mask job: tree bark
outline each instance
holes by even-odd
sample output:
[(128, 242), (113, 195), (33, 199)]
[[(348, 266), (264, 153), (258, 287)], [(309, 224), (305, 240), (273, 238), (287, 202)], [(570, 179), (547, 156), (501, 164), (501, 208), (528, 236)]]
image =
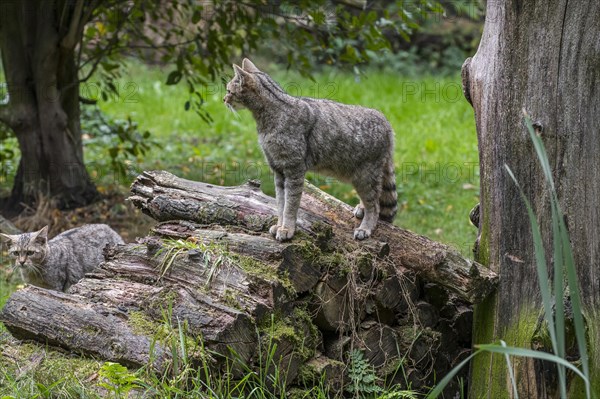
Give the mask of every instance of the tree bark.
[(97, 192), (89, 177), (84, 164), (81, 137), (79, 100), (79, 82), (74, 52), (76, 42), (69, 47), (61, 46), (62, 40), (67, 32), (64, 26), (74, 18), (74, 4), (58, 0), (40, 0), (27, 2), (13, 1), (2, 2), (0, 16), (0, 49), (10, 97), (9, 103), (1, 106), (0, 118), (14, 131), (19, 143), (21, 157), (8, 207), (18, 207), (23, 203), (32, 205), (40, 195), (50, 196), (60, 208), (69, 208), (87, 204), (97, 198)]
[[(549, 201), (543, 175), (523, 121), (523, 108), (529, 114), (548, 151), (559, 198), (570, 233), (585, 309), (584, 314), (587, 325), (593, 392), (600, 392), (600, 353), (595, 349), (600, 341), (600, 285), (600, 205), (600, 89), (600, 3), (595, 0), (572, 2), (564, 0), (516, 2), (518, 1), (488, 1), (485, 26), (480, 46), (474, 57), (467, 59), (463, 67), (463, 84), (465, 95), (474, 107), (479, 145), (481, 178), (481, 218), (477, 259), (501, 276), (499, 290), (475, 309), (474, 343), (486, 343), (503, 339), (510, 345), (530, 348), (541, 308), (531, 232), (525, 207), (515, 186), (504, 169), (505, 164), (511, 168), (532, 203), (540, 225), (548, 259), (551, 266), (552, 237)], [(472, 366), (470, 396), (492, 398), (509, 396), (511, 389), (504, 358), (486, 355), (474, 360)], [(544, 373), (541, 365), (528, 359), (513, 362), (519, 393), (523, 398), (558, 397), (555, 373)], [(583, 397), (581, 382), (571, 375), (569, 397)]]

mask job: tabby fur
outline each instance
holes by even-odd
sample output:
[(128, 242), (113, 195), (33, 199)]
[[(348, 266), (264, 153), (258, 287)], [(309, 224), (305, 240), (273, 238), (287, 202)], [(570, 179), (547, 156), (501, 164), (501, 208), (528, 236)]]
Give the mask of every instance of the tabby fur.
[(397, 197), (393, 159), (394, 149), (394, 131), (382, 112), (356, 105), (348, 105), (328, 100), (290, 96), (267, 74), (261, 71), (248, 59), (244, 59), (241, 67), (233, 65), (235, 75), (228, 84), (224, 102), (229, 108), (244, 107), (251, 111), (257, 124), (259, 144), (274, 175), (278, 216), (278, 223), (270, 228), (270, 232), (280, 241), (290, 240), (295, 233), (297, 216), (306, 172), (310, 170), (335, 177), (354, 186), (361, 202), (354, 210), (355, 216), (363, 219), (360, 225), (354, 232), (354, 237), (359, 240), (367, 239), (376, 227), (378, 219), (392, 222), (397, 211)]
[(24, 281), (37, 286), (58, 291), (65, 291), (71, 286), (97, 267), (104, 260), (103, 249), (108, 244), (123, 244), (122, 238), (106, 224), (91, 224), (65, 231), (48, 241), (48, 230), (47, 226), (36, 232), (14, 235), (0, 234), (0, 237), (8, 241), (9, 245), (8, 251), (21, 275)]

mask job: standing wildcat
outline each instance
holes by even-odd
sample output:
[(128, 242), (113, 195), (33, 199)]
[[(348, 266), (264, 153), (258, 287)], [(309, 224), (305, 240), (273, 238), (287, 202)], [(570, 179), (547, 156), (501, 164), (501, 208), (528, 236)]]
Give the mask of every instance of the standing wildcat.
[(108, 226), (103, 224), (91, 224), (65, 231), (48, 241), (47, 236), (48, 228), (47, 226), (36, 232), (13, 235), (0, 234), (4, 238), (10, 242), (9, 255), (15, 259), (15, 267), (19, 268), (22, 278), (28, 283), (45, 288), (61, 291), (65, 291), (72, 285), (84, 277), (85, 273), (91, 272), (104, 260), (103, 249), (108, 244), (123, 244), (122, 238)]
[(309, 169), (322, 172), (353, 184), (362, 202), (355, 208), (354, 215), (363, 220), (354, 233), (354, 238), (360, 240), (368, 238), (376, 227), (378, 218), (392, 222), (397, 211), (397, 198), (393, 160), (394, 146), (394, 133), (387, 119), (378, 111), (360, 106), (348, 105), (328, 100), (289, 96), (269, 75), (259, 70), (249, 59), (244, 59), (241, 67), (234, 65), (235, 75), (228, 84), (224, 101), (227, 106), (242, 105), (251, 111), (257, 123), (259, 143), (275, 176), (276, 199), (278, 210), (278, 222), (270, 230), (277, 240), (284, 241), (292, 238), (295, 231), (297, 214), (301, 198), (305, 174)]

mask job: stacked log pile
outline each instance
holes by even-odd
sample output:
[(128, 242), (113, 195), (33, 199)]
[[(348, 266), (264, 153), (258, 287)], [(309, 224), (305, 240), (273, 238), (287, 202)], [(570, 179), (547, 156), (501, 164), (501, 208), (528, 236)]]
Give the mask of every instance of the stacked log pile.
[[(349, 374), (357, 362), (368, 362), (379, 378), (378, 383), (410, 385), (414, 389), (431, 386), (469, 353), (472, 316), (471, 304), (483, 300), (495, 287), (498, 276), (446, 246), (387, 223), (380, 223), (373, 237), (361, 243), (351, 239), (355, 221), (350, 207), (307, 183), (298, 220), (299, 231), (291, 242), (278, 243), (266, 232), (276, 219), (275, 202), (253, 182), (237, 187), (222, 187), (180, 179), (166, 172), (143, 172), (132, 185), (131, 202), (158, 221), (151, 234), (135, 243), (106, 249), (106, 262), (64, 294), (30, 286), (14, 293), (0, 314), (0, 318), (15, 337), (34, 340), (135, 367), (150, 365), (162, 373), (173, 368), (174, 348), (167, 343), (162, 327), (167, 323), (185, 334), (187, 342), (203, 344), (188, 354), (199, 362), (210, 352), (212, 368), (242, 371), (241, 363), (254, 367), (264, 363), (268, 353), (270, 369), (278, 365), (286, 384), (303, 386), (318, 383), (323, 376), (332, 390), (342, 390), (350, 384)], [(457, 392), (458, 387), (452, 385), (447, 393)]]

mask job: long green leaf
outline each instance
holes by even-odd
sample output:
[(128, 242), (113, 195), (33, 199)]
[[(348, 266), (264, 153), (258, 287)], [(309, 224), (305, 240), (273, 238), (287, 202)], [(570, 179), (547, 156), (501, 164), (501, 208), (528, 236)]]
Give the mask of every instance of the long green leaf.
[[(553, 243), (554, 288), (555, 308), (554, 314), (555, 322), (556, 347), (554, 349), (555, 354), (564, 359), (566, 354), (565, 343), (565, 321), (564, 304), (563, 300), (564, 296), (564, 263), (563, 248), (559, 223), (560, 216), (553, 178), (546, 150), (540, 137), (535, 134), (530, 118), (526, 116), (525, 121), (528, 131), (544, 173), (545, 179), (549, 187), (551, 201), (551, 212)], [(564, 367), (557, 365), (559, 377), (558, 379), (561, 393), (561, 397), (566, 398), (567, 394), (566, 381), (566, 376)]]
[(518, 182), (509, 166), (505, 164), (505, 168), (517, 187), (526, 207), (531, 227), (534, 245), (534, 251), (536, 262), (538, 281), (544, 309), (546, 322), (548, 323), (548, 329), (554, 353), (557, 353), (557, 341), (555, 331), (552, 307), (552, 300), (548, 278), (548, 272), (545, 255), (545, 252), (542, 241), (540, 228), (530, 203), (523, 190)]
[(573, 315), (576, 337), (583, 371), (588, 380), (586, 383), (586, 394), (587, 398), (591, 398), (589, 379), (590, 375), (589, 366), (589, 359), (587, 349), (587, 344), (585, 328), (582, 313), (583, 308), (581, 302), (580, 289), (579, 291), (576, 269), (571, 246), (564, 220), (561, 219), (562, 231), (563, 231), (562, 238), (565, 255), (565, 262)]
[[(554, 286), (555, 308), (555, 319), (557, 343), (557, 348), (556, 355), (562, 358), (566, 358), (565, 339), (565, 321), (564, 298), (564, 265), (563, 248), (560, 229), (558, 220), (559, 218), (557, 203), (552, 198), (551, 202), (552, 214), (553, 246), (554, 266)], [(564, 367), (558, 365), (559, 383), (562, 398), (567, 398), (566, 376)]]
[[(513, 394), (515, 399), (519, 399), (518, 391), (517, 390), (516, 381), (514, 376), (514, 372), (512, 366), (509, 355), (505, 353), (505, 360), (507, 364), (507, 367), (513, 390)], [(501, 340), (500, 339), (500, 343), (503, 347), (507, 347), (505, 341)]]
[(182, 360), (184, 365), (187, 366), (189, 365), (188, 352), (187, 342), (186, 341), (183, 329), (184, 329), (184, 327), (180, 321), (179, 317), (177, 317), (178, 330), (179, 334), (179, 343), (181, 354)]
[(480, 345), (474, 345), (477, 349), (489, 352), (503, 354), (508, 354), (514, 356), (534, 358), (542, 360), (549, 361), (559, 364), (571, 370), (583, 379), (587, 383), (589, 382), (587, 377), (575, 366), (566, 360), (553, 354), (545, 352), (522, 348), (510, 347), (503, 347), (502, 345), (490, 344), (482, 344)]
[(530, 137), (532, 137), (532, 141), (544, 174), (544, 175), (550, 186), (551, 191), (554, 192), (555, 190), (554, 184), (552, 176), (552, 171), (550, 167), (547, 154), (542, 142), (540, 138), (535, 134), (533, 126), (531, 120), (525, 112), (525, 123), (527, 128), (530, 133)]
[[(584, 373), (589, 380), (589, 360), (587, 352), (587, 341), (585, 337), (585, 327), (582, 314), (582, 309), (575, 265), (568, 230), (567, 230), (556, 192), (552, 174), (549, 166), (548, 157), (541, 139), (534, 131), (530, 118), (526, 115), (525, 122), (531, 139), (544, 170), (545, 176), (550, 188), (552, 210), (554, 258), (555, 264), (555, 294), (557, 299), (556, 316), (557, 332), (563, 336), (558, 338), (559, 348), (562, 343), (562, 358), (565, 352), (564, 325), (564, 307), (562, 301), (564, 297), (563, 279), (565, 270), (569, 288), (577, 343)], [(586, 382), (586, 395), (590, 399), (590, 385)], [(564, 381), (564, 370), (559, 366), (559, 374), (562, 370), (560, 381)]]

